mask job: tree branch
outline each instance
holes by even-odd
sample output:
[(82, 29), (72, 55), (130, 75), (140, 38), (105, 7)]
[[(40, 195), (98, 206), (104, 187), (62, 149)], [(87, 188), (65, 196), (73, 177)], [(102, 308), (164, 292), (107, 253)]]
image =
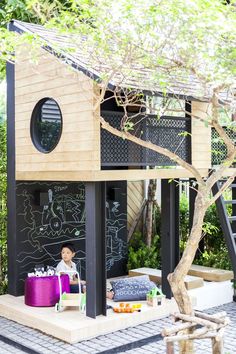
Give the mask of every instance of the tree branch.
[(150, 142), (151, 141), (145, 141), (127, 132), (122, 131), (122, 132), (117, 129), (113, 127), (100, 116), (100, 120), (102, 128), (117, 136), (130, 141), (134, 142), (134, 143), (149, 149), (166, 156), (170, 158), (170, 159), (174, 161), (182, 167), (190, 172), (197, 180), (199, 184), (204, 184), (204, 183), (201, 176), (199, 172), (196, 168), (185, 161), (179, 157), (179, 156), (165, 148), (163, 148)]

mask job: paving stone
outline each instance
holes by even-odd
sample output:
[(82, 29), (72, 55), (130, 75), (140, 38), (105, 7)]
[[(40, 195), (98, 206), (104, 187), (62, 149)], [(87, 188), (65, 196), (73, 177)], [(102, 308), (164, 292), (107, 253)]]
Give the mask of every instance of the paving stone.
[[(163, 328), (173, 325), (171, 318), (165, 318), (160, 320), (152, 321), (133, 327), (114, 332), (110, 334), (99, 336), (96, 338), (71, 345), (47, 335), (34, 329), (29, 328), (4, 318), (0, 317), (1, 334), (16, 342), (33, 349), (43, 354), (68, 354), (72, 353), (77, 354), (93, 354), (114, 348), (121, 347), (121, 351), (118, 353), (141, 354), (156, 353), (161, 354), (165, 353), (166, 348), (163, 339), (159, 340), (154, 343), (148, 343), (139, 347), (130, 347), (130, 349), (122, 350), (123, 346), (130, 343), (134, 345), (141, 339), (148, 338), (160, 333)], [(205, 311), (210, 314), (221, 311), (226, 311), (231, 320), (231, 324), (227, 328), (225, 334), (225, 347), (224, 354), (234, 354), (236, 346), (236, 333), (235, 329), (236, 323), (236, 303), (232, 303)], [(195, 341), (195, 346), (197, 350), (197, 354), (211, 354), (211, 340), (203, 340), (201, 341)], [(0, 354), (13, 353), (24, 353), (24, 352), (10, 345), (0, 342)], [(176, 345), (176, 354), (178, 354), (178, 348)]]

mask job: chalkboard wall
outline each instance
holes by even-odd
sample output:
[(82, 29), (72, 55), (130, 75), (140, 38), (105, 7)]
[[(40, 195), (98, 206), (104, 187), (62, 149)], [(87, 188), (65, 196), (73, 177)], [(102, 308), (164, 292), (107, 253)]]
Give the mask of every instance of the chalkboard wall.
[[(76, 253), (74, 260), (81, 275), (82, 279), (85, 279), (85, 271), (86, 267), (85, 256), (85, 188), (83, 183), (65, 182), (18, 182), (16, 184), (16, 218), (17, 240), (16, 248), (17, 250), (16, 265), (18, 284), (17, 283), (18, 295), (23, 294), (24, 282), (28, 272), (32, 272), (35, 265), (43, 264), (46, 268), (47, 265), (56, 266), (60, 259), (60, 248), (62, 243), (69, 241), (75, 243)], [(111, 277), (125, 274), (126, 270), (127, 256), (127, 191), (126, 182), (107, 182), (107, 189), (106, 212), (107, 215), (106, 226), (107, 252), (106, 262), (107, 266), (107, 276)]]

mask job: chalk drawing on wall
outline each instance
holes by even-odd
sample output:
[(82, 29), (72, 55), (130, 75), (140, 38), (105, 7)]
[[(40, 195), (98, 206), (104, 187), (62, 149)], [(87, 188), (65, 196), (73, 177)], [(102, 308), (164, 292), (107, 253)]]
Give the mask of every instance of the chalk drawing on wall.
[[(74, 243), (77, 251), (74, 260), (82, 277), (85, 278), (85, 259), (85, 189), (83, 183), (36, 182), (17, 182), (16, 196), (17, 200), (17, 250), (18, 250), (16, 262), (18, 263), (19, 275), (19, 279), (22, 283), (26, 277), (28, 272), (31, 272), (36, 264), (50, 265), (55, 266), (61, 260), (60, 251), (60, 247), (62, 243), (69, 241)], [(127, 258), (127, 217), (126, 213), (122, 213), (124, 200), (114, 201), (108, 200), (106, 203), (106, 213), (107, 217), (106, 224), (107, 249), (106, 266), (111, 277), (113, 273), (121, 273)], [(35, 196), (38, 191), (42, 191), (44, 195), (44, 202), (40, 205), (35, 202)]]
[(106, 236), (107, 250), (106, 265), (107, 271), (111, 270), (113, 266), (123, 260), (125, 261), (127, 257), (127, 245), (126, 236), (125, 239), (123, 233), (126, 232), (127, 218), (126, 214), (120, 212), (120, 203), (115, 201), (107, 201), (106, 204), (107, 213), (106, 228)]
[[(17, 261), (20, 267), (20, 280), (24, 280), (28, 272), (32, 271), (35, 264), (53, 265), (54, 267), (60, 260), (60, 245), (67, 241), (75, 243), (77, 251), (74, 260), (80, 273), (85, 271), (85, 196), (84, 185), (80, 183), (76, 184), (66, 184), (41, 182), (36, 184), (34, 183), (17, 183), (17, 193), (18, 205), (21, 205), (17, 213), (18, 227), (18, 236), (20, 240), (19, 250), (21, 251), (17, 254)], [(42, 189), (47, 196), (47, 200), (45, 204), (41, 206), (35, 206), (35, 197), (36, 189)]]

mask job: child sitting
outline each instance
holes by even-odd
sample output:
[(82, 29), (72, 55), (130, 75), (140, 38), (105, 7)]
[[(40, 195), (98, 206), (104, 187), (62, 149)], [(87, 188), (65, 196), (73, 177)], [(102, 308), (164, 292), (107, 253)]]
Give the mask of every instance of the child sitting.
[[(75, 249), (73, 244), (69, 242), (62, 244), (61, 249), (61, 256), (62, 260), (59, 263), (56, 268), (56, 272), (58, 273), (59, 272), (67, 274), (68, 273), (70, 280), (70, 292), (73, 293), (78, 293), (79, 291), (78, 280), (76, 277), (76, 271), (77, 273), (76, 265), (72, 260), (75, 255)], [(81, 287), (86, 284), (86, 282), (81, 280)], [(71, 273), (67, 271), (75, 271), (75, 274)]]
[[(61, 257), (62, 259), (58, 264), (56, 268), (56, 272), (59, 273), (59, 272), (67, 274), (68, 271), (77, 271), (76, 266), (76, 265), (72, 260), (75, 255), (75, 250), (74, 245), (70, 242), (68, 242), (61, 245)], [(73, 293), (77, 293), (79, 292), (78, 279), (76, 278), (76, 274), (68, 273), (68, 274), (70, 278), (70, 292)], [(107, 297), (108, 298), (112, 300), (114, 295), (113, 291), (111, 290), (112, 291), (108, 291), (106, 295)], [(86, 290), (86, 282), (82, 280), (81, 281), (81, 287), (84, 293)]]

